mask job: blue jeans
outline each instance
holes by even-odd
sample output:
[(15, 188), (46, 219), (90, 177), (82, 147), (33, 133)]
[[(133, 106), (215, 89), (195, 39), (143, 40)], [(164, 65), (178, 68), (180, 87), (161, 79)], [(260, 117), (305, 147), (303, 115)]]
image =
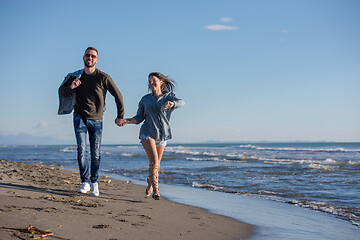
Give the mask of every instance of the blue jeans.
[[(74, 114), (74, 127), (77, 144), (77, 156), (80, 174), (81, 182), (90, 182), (94, 183), (98, 181), (98, 172), (100, 165), (100, 149), (102, 134), (103, 124), (103, 120), (94, 120), (82, 118), (80, 115)], [(90, 180), (89, 177), (89, 165), (86, 159), (86, 137), (88, 131), (89, 135), (90, 151), (91, 155)]]

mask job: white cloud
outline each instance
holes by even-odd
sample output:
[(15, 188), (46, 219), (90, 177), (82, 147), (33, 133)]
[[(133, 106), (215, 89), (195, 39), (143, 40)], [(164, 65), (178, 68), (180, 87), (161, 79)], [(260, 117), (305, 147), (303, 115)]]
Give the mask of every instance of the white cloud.
[(233, 21), (233, 19), (228, 17), (224, 17), (220, 19), (220, 22), (229, 22)]
[(43, 120), (41, 120), (38, 124), (33, 127), (36, 129), (43, 129), (49, 127), (49, 123), (47, 121)]
[(288, 33), (288, 30), (284, 29), (282, 29), (281, 32), (286, 33)]
[(205, 29), (215, 31), (231, 30), (235, 30), (239, 28), (237, 26), (233, 26), (221, 25), (217, 24), (215, 25), (211, 25), (205, 26)]

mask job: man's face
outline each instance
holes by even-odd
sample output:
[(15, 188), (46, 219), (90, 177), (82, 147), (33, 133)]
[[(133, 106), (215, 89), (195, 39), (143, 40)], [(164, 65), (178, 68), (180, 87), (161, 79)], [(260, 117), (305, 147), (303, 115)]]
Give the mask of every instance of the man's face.
[(85, 66), (89, 68), (92, 67), (94, 67), (98, 60), (97, 56), (97, 52), (94, 50), (87, 50), (84, 55), (83, 58)]

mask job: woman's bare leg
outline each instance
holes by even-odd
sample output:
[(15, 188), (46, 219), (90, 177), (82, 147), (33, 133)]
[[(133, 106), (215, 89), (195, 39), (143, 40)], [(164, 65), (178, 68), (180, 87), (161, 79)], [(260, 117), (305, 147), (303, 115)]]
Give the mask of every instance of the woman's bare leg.
[(156, 148), (157, 150), (158, 156), (159, 166), (163, 155), (163, 154), (165, 147), (163, 146), (157, 146)]

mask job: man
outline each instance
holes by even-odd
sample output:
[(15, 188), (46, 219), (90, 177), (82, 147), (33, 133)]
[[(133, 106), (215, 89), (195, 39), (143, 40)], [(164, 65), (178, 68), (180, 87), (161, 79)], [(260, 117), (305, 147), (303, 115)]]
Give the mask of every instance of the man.
[[(98, 177), (99, 178), (98, 172), (100, 165), (100, 149), (103, 125), (103, 114), (105, 103), (105, 97), (108, 90), (114, 98), (117, 108), (117, 117), (114, 123), (121, 127), (125, 124), (124, 115), (124, 109), (122, 95), (109, 75), (95, 68), (98, 58), (98, 50), (92, 47), (88, 47), (83, 57), (84, 65), (84, 69), (68, 74), (65, 78), (59, 89), (60, 104), (58, 114), (66, 114), (70, 113), (74, 110), (73, 120), (75, 133), (77, 144), (77, 157), (79, 166), (80, 176), (82, 184), (78, 192), (85, 193), (91, 190), (91, 194), (95, 196), (99, 195)], [(89, 177), (89, 165), (86, 159), (86, 134), (89, 133), (89, 140), (91, 157), (90, 178)]]

